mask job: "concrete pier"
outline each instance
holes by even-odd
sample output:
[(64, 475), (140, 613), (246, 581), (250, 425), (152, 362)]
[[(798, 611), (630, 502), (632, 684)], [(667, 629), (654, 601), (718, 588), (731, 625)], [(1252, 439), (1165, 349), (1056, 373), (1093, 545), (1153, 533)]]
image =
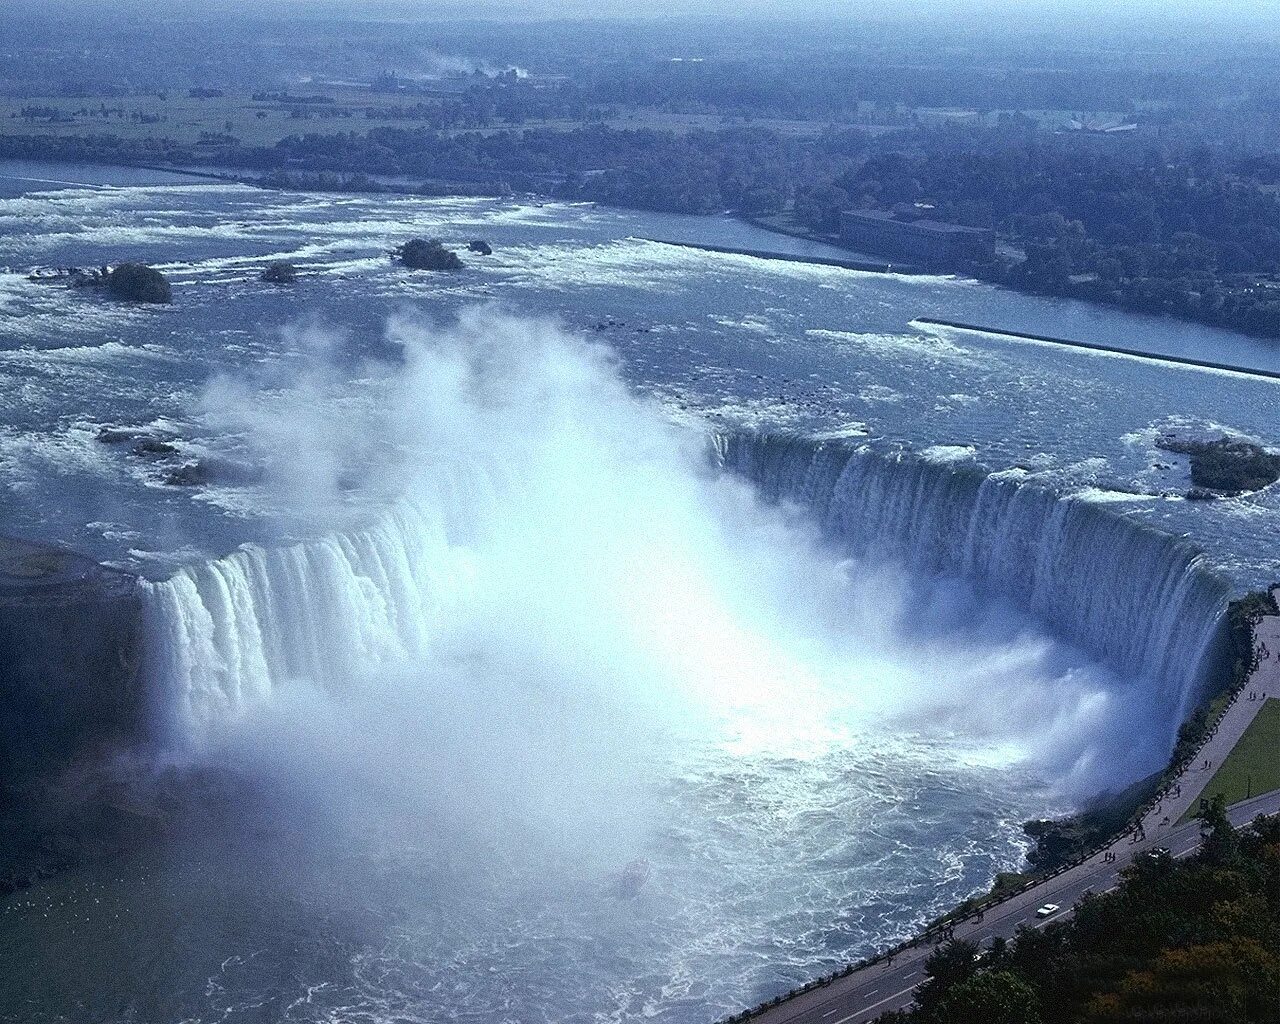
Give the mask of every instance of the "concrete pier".
[(775, 251), (744, 248), (653, 238), (642, 238), (643, 241), (719, 254), (738, 255), (761, 259), (830, 267), (873, 273), (916, 274), (921, 272), (915, 267), (905, 263), (875, 262), (858, 259), (783, 253)]

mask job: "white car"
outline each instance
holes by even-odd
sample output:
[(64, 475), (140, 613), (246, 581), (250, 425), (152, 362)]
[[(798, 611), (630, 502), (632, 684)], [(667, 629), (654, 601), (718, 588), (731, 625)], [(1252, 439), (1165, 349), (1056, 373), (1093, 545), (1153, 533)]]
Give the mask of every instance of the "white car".
[(1036, 912), (1037, 918), (1047, 918), (1057, 913), (1060, 909), (1059, 905), (1051, 903), (1047, 903), (1039, 908)]

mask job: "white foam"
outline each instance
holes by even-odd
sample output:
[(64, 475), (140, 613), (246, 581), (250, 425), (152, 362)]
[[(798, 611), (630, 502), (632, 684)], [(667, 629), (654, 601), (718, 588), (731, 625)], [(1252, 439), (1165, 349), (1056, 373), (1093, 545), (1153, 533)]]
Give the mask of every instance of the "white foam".
[(904, 400), (904, 395), (885, 385), (879, 384), (871, 384), (865, 386), (858, 391), (858, 398), (867, 403), (898, 403)]
[(922, 450), (920, 455), (928, 461), (940, 464), (946, 464), (957, 463), (972, 460), (976, 454), (976, 448), (972, 445), (934, 445)]
[(1071, 495), (1075, 499), (1096, 504), (1113, 504), (1160, 500), (1161, 496), (1156, 494), (1130, 492), (1091, 486), (1074, 491)]
[(945, 339), (923, 334), (891, 334), (823, 329), (807, 329), (805, 335), (816, 338), (838, 347), (846, 346), (861, 351), (893, 356), (904, 355), (957, 362), (970, 363), (974, 361), (972, 352)]

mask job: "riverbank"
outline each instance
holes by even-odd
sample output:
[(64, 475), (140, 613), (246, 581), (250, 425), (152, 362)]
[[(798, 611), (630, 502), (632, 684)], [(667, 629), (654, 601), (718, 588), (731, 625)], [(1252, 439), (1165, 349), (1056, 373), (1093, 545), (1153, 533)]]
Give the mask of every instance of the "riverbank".
[(275, 171), (259, 175), (245, 173), (229, 168), (200, 168), (139, 164), (133, 167), (278, 191), (321, 192), (380, 195), (387, 194), (439, 197), (502, 198), (511, 194), (509, 189), (485, 183), (443, 180), (414, 180), (374, 174), (340, 174), (329, 172)]
[[(489, 174), (488, 180), (448, 178), (413, 179), (373, 173), (314, 171), (287, 169), (252, 171), (224, 165), (175, 162), (118, 160), (110, 165), (126, 170), (181, 176), (191, 180), (220, 181), (283, 191), (413, 195), (432, 197), (499, 198), (516, 197), (539, 201), (564, 200), (554, 185), (542, 180), (499, 179)], [(1138, 308), (1120, 301), (1111, 301), (1087, 288), (1049, 291), (1031, 286), (1008, 269), (1015, 264), (1000, 263), (989, 268), (975, 266), (934, 269), (884, 259), (845, 248), (835, 236), (805, 230), (787, 215), (737, 215), (732, 219), (754, 230), (820, 249), (836, 250), (842, 254), (821, 257), (821, 264), (867, 272), (903, 274), (945, 274), (993, 285), (1024, 296), (1048, 296), (1055, 300), (1078, 303), (1097, 309), (1115, 309), (1168, 324), (1171, 334), (1185, 333), (1185, 326), (1205, 326), (1256, 345), (1256, 339), (1272, 337), (1265, 331), (1249, 331), (1218, 320), (1183, 315), (1173, 308)], [(776, 258), (780, 257), (771, 245), (726, 246), (723, 251)], [(106, 166), (54, 155), (43, 160), (69, 166)], [(644, 210), (638, 207), (600, 205), (606, 208)], [(720, 251), (708, 244), (707, 251)]]
[[(1124, 301), (1120, 291), (1106, 291), (1096, 277), (1070, 278), (1059, 287), (1038, 286), (1017, 273), (1022, 257), (1007, 239), (997, 240), (997, 261), (985, 265), (977, 264), (962, 268), (951, 268), (948, 272), (1024, 294), (1084, 302), (1103, 308), (1116, 309), (1145, 316), (1166, 317), (1181, 323), (1194, 324), (1239, 333), (1251, 338), (1275, 341), (1280, 337), (1280, 324), (1258, 326), (1224, 317), (1189, 315), (1171, 301), (1153, 305)], [(805, 230), (784, 213), (766, 216), (739, 215), (739, 219), (752, 226), (771, 233), (837, 247), (844, 247), (837, 236)]]
[[(414, 195), (434, 197), (461, 197), (500, 198), (513, 194), (511, 189), (494, 183), (444, 179), (416, 179), (374, 174), (275, 170), (263, 174), (226, 166), (119, 160), (109, 162), (55, 158), (32, 159), (0, 157), (0, 180), (24, 181), (64, 186), (107, 187), (134, 185), (182, 185), (187, 178), (192, 183), (211, 181), (284, 191)], [(134, 180), (107, 181), (93, 183), (46, 177), (3, 173), (4, 165), (16, 166), (77, 168), (93, 172), (90, 176), (113, 177), (112, 172), (146, 172), (167, 176), (159, 179), (147, 176)]]

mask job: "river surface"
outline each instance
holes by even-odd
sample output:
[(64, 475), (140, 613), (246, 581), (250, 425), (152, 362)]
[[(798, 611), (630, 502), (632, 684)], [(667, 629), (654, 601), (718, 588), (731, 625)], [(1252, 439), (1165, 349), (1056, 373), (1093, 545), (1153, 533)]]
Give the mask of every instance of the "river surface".
[[(1237, 592), (1280, 576), (1280, 500), (1274, 487), (1232, 500), (1188, 502), (1188, 460), (1154, 447), (1160, 433), (1231, 434), (1277, 445), (1277, 381), (914, 325), (926, 316), (1280, 370), (1278, 349), (1231, 333), (1005, 291), (958, 277), (882, 275), (672, 247), (655, 239), (822, 255), (824, 249), (737, 223), (527, 201), (279, 193), (147, 172), (23, 164), (0, 167), (0, 500), (6, 534), (68, 545), (147, 580), (156, 700), (168, 729), (129, 783), (169, 768), (217, 778), (160, 840), (22, 892), (0, 906), (0, 1021), (504, 1021), (713, 1020), (898, 939), (1022, 861), (1020, 823), (1159, 766), (1194, 682), (1172, 685), (1148, 654), (1114, 658), (1101, 605), (1079, 629), (1047, 595), (1005, 586), (1022, 558), (1076, 602), (1088, 584), (1066, 570), (1096, 557), (1165, 559)], [(783, 432), (953, 474), (984, 474), (1063, 499), (1055, 549), (1000, 518), (1001, 572), (964, 577), (977, 551), (911, 563), (916, 508), (941, 515), (935, 477), (883, 491), (910, 529), (895, 551), (835, 550), (794, 517), (698, 469), (708, 435)], [(26, 277), (34, 267), (96, 266), (125, 258), (159, 266), (173, 283), (173, 305), (145, 308)], [(414, 235), (493, 244), (455, 276), (408, 272), (387, 253)], [(1222, 603), (1172, 598), (1158, 637), (1209, 628), (1176, 616)], [(1106, 512), (1105, 545), (1071, 525), (1084, 505)], [(264, 285), (260, 270), (285, 258), (303, 273), (291, 286)], [(644, 857), (649, 880), (632, 892), (619, 872)], [(773, 496), (806, 497), (777, 482), (794, 471), (769, 462)], [(1141, 544), (1116, 539), (1115, 522), (1131, 523)], [(1153, 547), (1151, 529), (1186, 543)], [(951, 543), (935, 520), (933, 548)]]

